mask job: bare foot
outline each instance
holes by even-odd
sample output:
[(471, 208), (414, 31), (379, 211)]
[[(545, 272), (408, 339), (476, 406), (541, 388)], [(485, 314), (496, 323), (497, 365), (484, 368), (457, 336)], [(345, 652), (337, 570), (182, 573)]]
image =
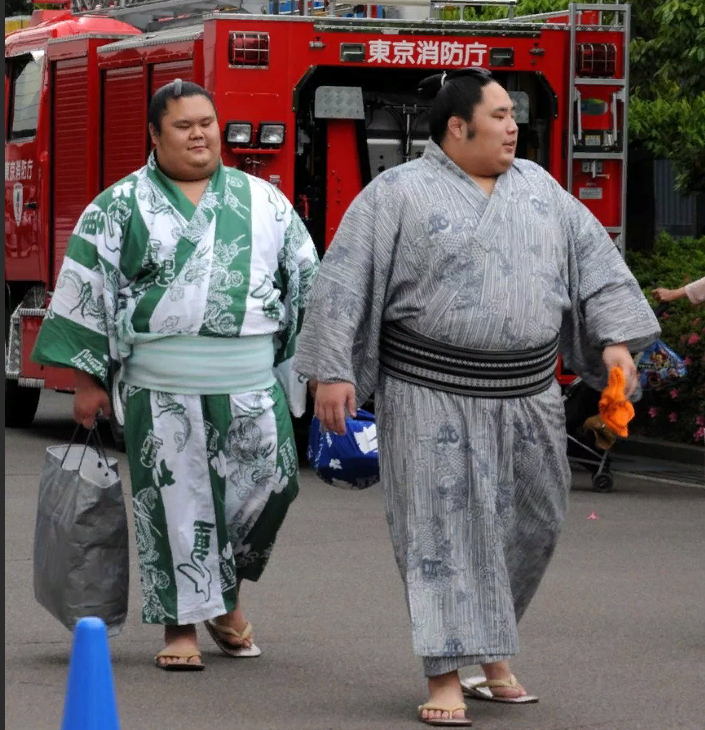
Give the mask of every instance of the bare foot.
[[(482, 665), (482, 668), (488, 680), (510, 680), (512, 676), (508, 661), (501, 661)], [(519, 684), (513, 687), (493, 687), (489, 689), (495, 697), (501, 697), (513, 699), (525, 696), (528, 692)]]
[[(195, 626), (192, 624), (181, 626), (175, 626), (169, 625), (165, 626), (165, 650), (171, 650), (179, 652), (190, 651), (198, 651), (197, 636)], [(199, 657), (195, 656), (188, 659), (176, 657), (162, 656), (156, 659), (160, 666), (166, 666), (172, 664), (194, 664), (199, 665), (202, 663)]]
[[(457, 671), (428, 678), (430, 696), (427, 704), (449, 707), (453, 707), (464, 704), (462, 689)], [(424, 709), (421, 714), (424, 719), (461, 719), (465, 717), (465, 710), (457, 710), (451, 714), (447, 711), (431, 710)]]
[[(214, 619), (214, 622), (220, 626), (230, 628), (241, 634), (247, 629), (248, 622), (239, 606), (233, 611), (225, 614)], [(239, 639), (231, 635), (222, 634), (221, 639), (226, 643), (238, 648), (250, 648), (254, 643), (252, 634), (244, 639)]]

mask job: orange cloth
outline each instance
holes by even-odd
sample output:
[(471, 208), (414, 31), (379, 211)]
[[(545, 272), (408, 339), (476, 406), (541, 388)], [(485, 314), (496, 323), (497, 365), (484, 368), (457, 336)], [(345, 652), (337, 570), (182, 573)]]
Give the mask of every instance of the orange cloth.
[(625, 397), (625, 378), (621, 368), (615, 367), (610, 370), (607, 388), (603, 390), (599, 404), (599, 412), (602, 420), (609, 429), (618, 436), (624, 438), (628, 436), (627, 424), (635, 417), (634, 405)]

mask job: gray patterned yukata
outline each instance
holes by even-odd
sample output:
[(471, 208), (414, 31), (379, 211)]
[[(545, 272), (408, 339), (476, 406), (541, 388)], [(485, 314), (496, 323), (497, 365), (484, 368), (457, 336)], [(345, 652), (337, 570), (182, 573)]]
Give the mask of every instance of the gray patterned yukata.
[(557, 381), (539, 395), (511, 398), (480, 398), (445, 392), (395, 378), (380, 368), (380, 336), (385, 323), (396, 322), (423, 336), (466, 349), (516, 351), (539, 348), (559, 336), (563, 360), (597, 389), (606, 381), (600, 354), (606, 345), (625, 342), (636, 352), (659, 336), (657, 321), (612, 240), (591, 213), (536, 164), (520, 159), (499, 178), (490, 197), (431, 141), (422, 158), (383, 173), (360, 194), (349, 209), (318, 272), (293, 365), (303, 376), (323, 382), (348, 381), (356, 385), (359, 404), (376, 392), (381, 476), (395, 557), (405, 586), (416, 655), (422, 655), (427, 676), (440, 675), (463, 666), (508, 658), (518, 651), (517, 624), (535, 593), (553, 553), (565, 515), (570, 485), (563, 406)]

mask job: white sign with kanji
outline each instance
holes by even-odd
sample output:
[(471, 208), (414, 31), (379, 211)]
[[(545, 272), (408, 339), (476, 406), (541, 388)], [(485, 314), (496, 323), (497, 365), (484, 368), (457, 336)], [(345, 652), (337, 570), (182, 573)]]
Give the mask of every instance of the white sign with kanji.
[(33, 168), (33, 161), (31, 160), (23, 160), (5, 161), (5, 181), (9, 181), (26, 180), (31, 179)]
[(421, 66), (432, 65), (466, 67), (483, 65), (488, 48), (486, 44), (472, 42), (420, 40), (416, 41), (392, 41), (381, 39), (376, 39), (368, 41), (368, 62), (380, 64), (415, 65)]

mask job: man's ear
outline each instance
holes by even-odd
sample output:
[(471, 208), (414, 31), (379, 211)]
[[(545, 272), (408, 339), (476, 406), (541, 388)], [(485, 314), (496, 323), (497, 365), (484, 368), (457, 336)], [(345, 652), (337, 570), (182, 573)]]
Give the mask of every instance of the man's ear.
[(156, 147), (159, 139), (159, 133), (154, 125), (151, 122), (148, 126), (149, 133), (152, 142)]
[(447, 132), (451, 137), (457, 141), (461, 141), (464, 137), (463, 125), (466, 123), (459, 116), (451, 116), (448, 121), (447, 126)]

